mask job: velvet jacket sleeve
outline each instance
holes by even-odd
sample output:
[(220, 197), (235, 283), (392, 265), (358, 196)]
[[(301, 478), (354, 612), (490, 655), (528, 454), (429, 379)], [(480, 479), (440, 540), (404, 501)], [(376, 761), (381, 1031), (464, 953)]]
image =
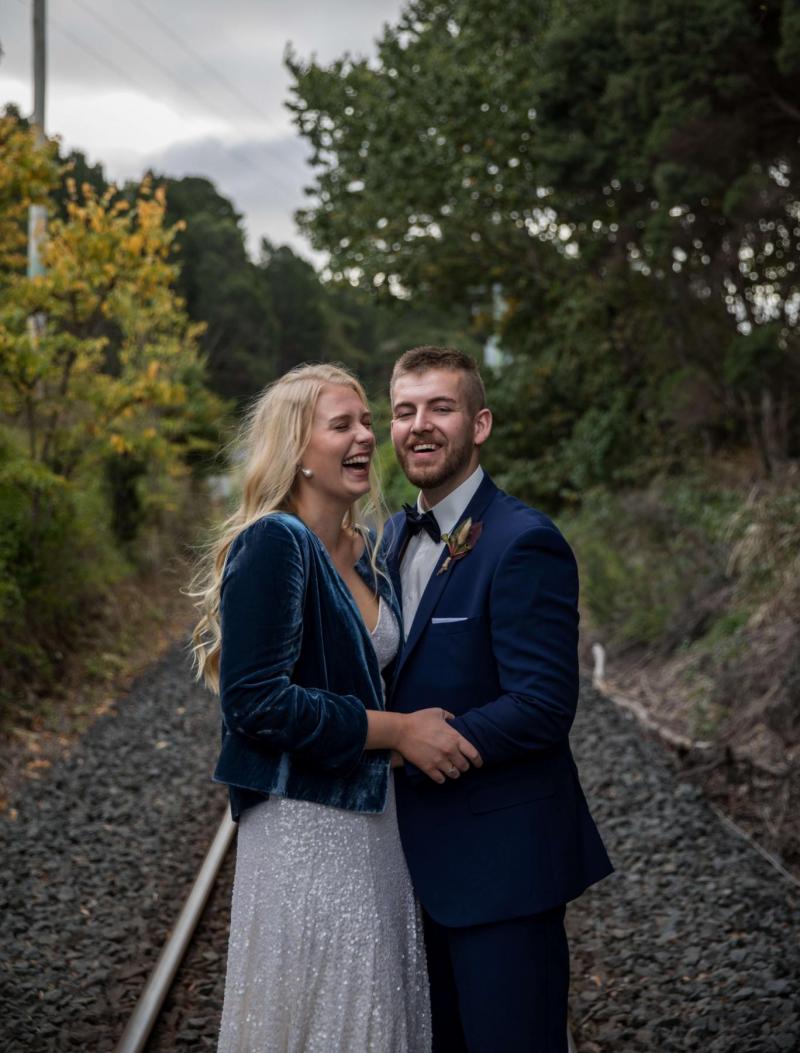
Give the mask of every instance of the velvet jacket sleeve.
[(366, 708), (358, 698), (296, 683), (292, 676), (302, 646), (304, 598), (310, 555), (292, 529), (278, 518), (266, 516), (241, 533), (230, 548), (221, 586), (222, 645), (220, 675), (220, 692), (223, 720), (228, 728), (259, 743), (270, 753), (288, 752), (329, 771), (347, 775), (354, 770), (362, 754), (367, 734)]
[(511, 760), (558, 744), (567, 738), (576, 710), (578, 694), (577, 642), (578, 638), (578, 578), (574, 556), (560, 533), (548, 527), (535, 527), (515, 539), (502, 556), (494, 574), (490, 592), (491, 640), (502, 693), (490, 702), (470, 710), (451, 721), (454, 727), (476, 746), (486, 765)]

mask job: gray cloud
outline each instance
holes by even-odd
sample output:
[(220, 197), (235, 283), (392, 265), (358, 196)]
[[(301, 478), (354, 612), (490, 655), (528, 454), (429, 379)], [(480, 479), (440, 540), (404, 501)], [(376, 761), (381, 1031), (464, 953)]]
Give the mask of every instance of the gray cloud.
[(189, 175), (202, 175), (211, 179), (223, 194), (234, 201), (238, 210), (246, 216), (249, 248), (256, 256), (262, 237), (279, 244), (288, 243), (301, 254), (318, 262), (322, 259), (311, 250), (306, 240), (298, 234), (292, 218), (293, 212), (307, 202), (301, 188), (310, 182), (311, 169), (306, 165), (307, 147), (296, 136), (287, 136), (268, 142), (253, 140), (231, 145), (211, 137), (173, 145), (144, 159), (146, 166), (161, 174), (178, 177)]
[[(297, 0), (293, 3), (262, 0), (172, 0), (168, 5), (154, 0), (52, 0), (48, 5), (48, 133), (59, 134), (59, 114), (85, 105), (87, 116), (105, 94), (122, 91), (169, 106), (187, 126), (220, 129), (164, 145), (163, 128), (150, 148), (130, 147), (121, 128), (119, 140), (91, 141), (90, 119), (84, 135), (71, 124), (66, 148), (83, 148), (93, 161), (102, 161), (115, 178), (134, 178), (151, 165), (178, 176), (192, 172), (210, 177), (245, 215), (251, 246), (263, 235), (310, 251), (294, 230), (290, 214), (304, 203), (302, 188), (312, 177), (305, 165), (306, 148), (292, 132), (285, 108), (289, 79), (281, 61), (288, 41), (302, 57), (328, 62), (345, 53), (370, 55), (384, 23), (397, 19), (403, 0)], [(0, 38), (4, 53), (0, 65), (0, 105), (14, 100), (25, 108), (30, 104), (31, 57), (30, 0), (5, 0)], [(191, 53), (182, 50), (175, 38), (184, 42)], [(148, 10), (167, 28), (156, 25)]]

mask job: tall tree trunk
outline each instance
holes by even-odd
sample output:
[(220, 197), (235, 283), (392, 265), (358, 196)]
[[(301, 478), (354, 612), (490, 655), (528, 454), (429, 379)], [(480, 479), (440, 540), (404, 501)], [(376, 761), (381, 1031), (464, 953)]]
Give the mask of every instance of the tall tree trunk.
[(37, 429), (36, 412), (35, 405), (32, 393), (30, 391), (25, 398), (25, 411), (26, 427), (29, 451), (29, 455), (32, 461), (36, 461), (37, 457), (36, 443), (37, 437)]
[(785, 462), (787, 457), (787, 452), (781, 437), (780, 414), (780, 400), (777, 406), (771, 390), (766, 386), (761, 390), (760, 409), (760, 427), (762, 438), (762, 443), (769, 469), (769, 474), (774, 476)]
[(772, 473), (769, 458), (763, 440), (763, 430), (759, 425), (758, 415), (749, 393), (745, 390), (741, 395), (741, 401), (747, 433), (751, 446), (761, 465), (764, 475), (768, 476)]

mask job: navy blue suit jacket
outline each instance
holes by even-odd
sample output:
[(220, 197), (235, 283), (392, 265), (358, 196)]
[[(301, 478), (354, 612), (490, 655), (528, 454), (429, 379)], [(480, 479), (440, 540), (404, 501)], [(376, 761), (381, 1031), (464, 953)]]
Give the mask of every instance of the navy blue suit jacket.
[[(412, 880), (424, 907), (436, 921), (449, 926), (474, 925), (538, 913), (572, 899), (612, 869), (584, 798), (567, 739), (578, 700), (578, 576), (572, 551), (554, 524), (544, 515), (499, 490), (487, 475), (464, 513), (484, 528), (474, 548), (442, 574), (433, 573), (394, 669), (389, 707), (402, 713), (439, 705), (455, 714), (454, 726), (479, 749), (485, 765), (440, 785), (406, 767), (396, 777), (398, 821)], [(389, 571), (400, 594), (399, 564), (408, 538), (402, 513), (389, 521), (386, 540)], [(437, 568), (448, 555), (444, 547)]]

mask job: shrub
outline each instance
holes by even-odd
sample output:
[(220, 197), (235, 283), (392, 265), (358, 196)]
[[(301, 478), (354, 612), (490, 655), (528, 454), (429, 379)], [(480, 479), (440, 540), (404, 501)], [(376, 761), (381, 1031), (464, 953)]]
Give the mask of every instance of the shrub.
[(658, 645), (667, 651), (701, 635), (716, 617), (718, 605), (731, 590), (731, 580), (726, 570), (728, 548), (725, 542), (726, 527), (737, 499), (733, 493), (709, 487), (700, 476), (683, 480), (657, 479), (646, 489), (614, 494), (600, 488), (587, 494), (579, 511), (562, 522), (575, 549), (580, 564), (583, 600), (592, 624), (613, 647)]

